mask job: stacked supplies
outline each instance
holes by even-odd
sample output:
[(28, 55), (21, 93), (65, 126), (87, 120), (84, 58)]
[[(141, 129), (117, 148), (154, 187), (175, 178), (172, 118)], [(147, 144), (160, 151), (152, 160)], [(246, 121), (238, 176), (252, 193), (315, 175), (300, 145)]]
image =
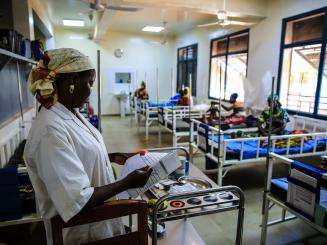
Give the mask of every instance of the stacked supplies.
[[(317, 212), (322, 213), (326, 213), (326, 208), (325, 210), (327, 199), (327, 192), (326, 188), (327, 184), (327, 172), (321, 169), (308, 164), (297, 161), (294, 161), (291, 165), (291, 169), (288, 178), (287, 204), (305, 216), (310, 219), (318, 222), (318, 217), (322, 218), (321, 215), (317, 215)], [(326, 225), (323, 220), (322, 222), (320, 219), (319, 224)]]

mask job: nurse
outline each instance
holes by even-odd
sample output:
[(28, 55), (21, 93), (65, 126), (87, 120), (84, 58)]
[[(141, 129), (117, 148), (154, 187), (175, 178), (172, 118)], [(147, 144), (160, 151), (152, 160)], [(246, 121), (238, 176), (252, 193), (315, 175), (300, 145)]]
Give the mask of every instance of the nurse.
[[(65, 222), (69, 220), (81, 211), (94, 207), (109, 199), (115, 199), (117, 194), (130, 188), (143, 187), (151, 174), (151, 169), (145, 168), (134, 171), (124, 179), (117, 181), (115, 180), (110, 160), (123, 164), (127, 158), (134, 154), (108, 154), (101, 134), (77, 111), (89, 98), (91, 90), (95, 77), (95, 71), (87, 57), (75, 49), (56, 49), (47, 51), (44, 57), (32, 71), (29, 77), (29, 89), (41, 104), (41, 109), (31, 128), (28, 136), (24, 154), (26, 161), (29, 175), (34, 188), (39, 209), (45, 224), (48, 244), (53, 244), (49, 219), (59, 214)], [(64, 244), (80, 244), (106, 238), (124, 233), (124, 228), (120, 219), (114, 219), (109, 221), (75, 227), (63, 230)]]

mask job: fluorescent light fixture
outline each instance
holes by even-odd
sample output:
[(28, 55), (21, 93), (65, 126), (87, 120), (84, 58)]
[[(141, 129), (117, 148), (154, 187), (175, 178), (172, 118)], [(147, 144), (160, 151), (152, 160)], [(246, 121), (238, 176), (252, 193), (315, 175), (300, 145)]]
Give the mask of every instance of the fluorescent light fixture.
[(164, 30), (166, 28), (159, 26), (149, 26), (149, 25), (144, 27), (143, 26), (142, 31), (147, 32), (160, 32)]
[(86, 24), (85, 23), (83, 20), (75, 20), (67, 19), (63, 19), (63, 25), (66, 26), (82, 27)]

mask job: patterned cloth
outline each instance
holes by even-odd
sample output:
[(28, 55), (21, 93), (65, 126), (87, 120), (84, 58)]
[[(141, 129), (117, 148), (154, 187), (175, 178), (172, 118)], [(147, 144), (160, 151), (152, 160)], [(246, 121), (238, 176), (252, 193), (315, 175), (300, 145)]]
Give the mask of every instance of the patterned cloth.
[[(278, 96), (276, 95), (272, 96), (274, 97), (269, 96), (268, 98), (268, 102), (269, 104), (272, 98), (275, 106), (272, 113), (272, 128), (278, 128), (284, 125), (290, 121), (289, 118), (288, 114), (285, 109), (284, 110), (281, 106), (281, 104), (278, 100)], [(270, 110), (269, 107), (266, 107), (259, 118), (259, 122), (264, 129), (268, 129), (269, 127), (269, 114)]]
[(143, 100), (148, 100), (149, 98), (149, 97), (146, 87), (146, 83), (143, 81), (142, 80), (141, 87), (139, 88), (135, 91), (135, 95), (138, 99)]
[(55, 49), (46, 51), (42, 60), (39, 61), (37, 65), (33, 67), (28, 79), (29, 87), (32, 94), (36, 96), (37, 100), (45, 107), (48, 109), (54, 104), (55, 104), (57, 99), (57, 95), (53, 85), (53, 83), (56, 79), (58, 74), (63, 73), (67, 73), (80, 72), (88, 70), (94, 69), (89, 58), (77, 50), (69, 48), (64, 48), (60, 49)]

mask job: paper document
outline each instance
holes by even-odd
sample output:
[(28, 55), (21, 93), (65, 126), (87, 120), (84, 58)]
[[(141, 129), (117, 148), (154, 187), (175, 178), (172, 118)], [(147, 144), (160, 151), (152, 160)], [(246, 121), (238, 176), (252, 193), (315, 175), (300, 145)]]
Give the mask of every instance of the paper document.
[(170, 173), (176, 170), (180, 166), (180, 162), (176, 150), (168, 153), (160, 153), (154, 152), (145, 154), (144, 156), (136, 155), (128, 159), (127, 160), (122, 170), (120, 178), (121, 179), (125, 178), (127, 175), (137, 169), (144, 168), (142, 167), (150, 166), (153, 170), (150, 177), (149, 177), (148, 181), (144, 187), (138, 188), (130, 189), (125, 192), (119, 194), (118, 197), (119, 199), (134, 198), (142, 194), (150, 188), (161, 180), (166, 179)]

